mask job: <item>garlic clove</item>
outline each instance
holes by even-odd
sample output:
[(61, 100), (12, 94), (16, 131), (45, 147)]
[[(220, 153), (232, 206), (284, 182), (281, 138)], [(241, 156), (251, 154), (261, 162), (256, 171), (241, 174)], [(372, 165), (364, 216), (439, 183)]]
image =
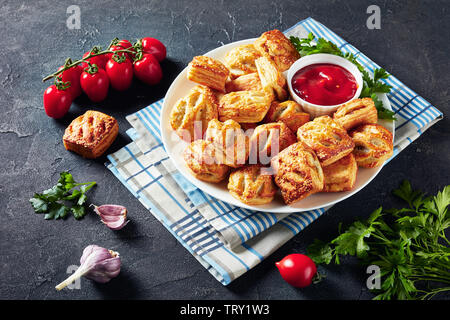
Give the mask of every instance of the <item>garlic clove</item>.
[(107, 205), (95, 206), (94, 204), (94, 211), (101, 217), (101, 221), (108, 226), (111, 230), (119, 230), (123, 228), (127, 223), (128, 225), (129, 220), (126, 220), (127, 216), (127, 209), (124, 207), (119, 205), (105, 204)]
[(67, 279), (55, 287), (59, 291), (74, 281), (82, 276), (100, 283), (105, 283), (109, 281), (120, 273), (121, 264), (121, 260), (118, 252), (106, 249), (96, 245), (88, 245), (83, 251), (82, 257), (80, 259), (80, 267)]

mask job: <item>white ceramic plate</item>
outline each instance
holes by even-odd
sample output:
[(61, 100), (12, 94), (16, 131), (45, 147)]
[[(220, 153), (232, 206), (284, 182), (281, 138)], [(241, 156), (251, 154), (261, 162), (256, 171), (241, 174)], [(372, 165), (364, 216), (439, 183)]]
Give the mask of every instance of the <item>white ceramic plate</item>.
[[(305, 211), (316, 209), (332, 205), (349, 197), (364, 188), (378, 173), (382, 167), (367, 169), (359, 168), (357, 178), (354, 189), (346, 192), (330, 193), (318, 193), (310, 196), (294, 204), (289, 206), (284, 203), (279, 192), (275, 198), (270, 204), (258, 206), (250, 206), (243, 203), (233, 197), (227, 190), (227, 181), (217, 184), (205, 182), (194, 178), (189, 172), (183, 159), (182, 153), (188, 144), (180, 139), (171, 128), (169, 119), (171, 110), (177, 100), (185, 96), (196, 84), (188, 80), (186, 74), (187, 72), (186, 67), (177, 77), (171, 85), (166, 94), (161, 114), (161, 121), (160, 125), (162, 138), (166, 151), (176, 167), (186, 179), (205, 192), (216, 198), (233, 205), (249, 209), (270, 212), (283, 213)], [(253, 43), (254, 39), (249, 39), (231, 43), (215, 49), (205, 54), (205, 55), (222, 61), (226, 53), (236, 46)], [(384, 126), (394, 134), (394, 121), (379, 120), (379, 124)], [(379, 96), (383, 103), (385, 108), (392, 110), (387, 96), (384, 94)]]

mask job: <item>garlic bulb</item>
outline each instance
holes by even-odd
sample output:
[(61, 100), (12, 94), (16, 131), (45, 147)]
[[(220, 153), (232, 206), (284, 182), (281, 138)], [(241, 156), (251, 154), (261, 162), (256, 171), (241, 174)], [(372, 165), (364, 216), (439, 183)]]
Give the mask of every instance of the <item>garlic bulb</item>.
[(83, 251), (82, 257), (80, 259), (80, 267), (69, 277), (55, 287), (59, 291), (79, 278), (83, 276), (94, 281), (101, 283), (105, 283), (109, 281), (120, 273), (121, 261), (118, 252), (106, 249), (96, 245), (88, 245)]
[(119, 230), (123, 228), (127, 223), (128, 225), (129, 220), (126, 220), (127, 216), (127, 210), (125, 207), (118, 205), (107, 204), (105, 205), (97, 206), (93, 205), (94, 207), (94, 211), (101, 217), (101, 221), (112, 230)]

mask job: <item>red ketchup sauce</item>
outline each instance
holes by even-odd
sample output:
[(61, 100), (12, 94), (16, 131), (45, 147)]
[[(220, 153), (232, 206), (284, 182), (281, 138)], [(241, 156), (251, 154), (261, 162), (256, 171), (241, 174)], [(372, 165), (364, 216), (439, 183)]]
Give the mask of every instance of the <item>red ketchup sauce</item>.
[(319, 105), (328, 106), (340, 104), (348, 101), (353, 98), (357, 90), (358, 85), (353, 75), (347, 70), (340, 66), (332, 64), (312, 64), (301, 69), (296, 72), (292, 79), (292, 87), (294, 91), (299, 97), (308, 102)]

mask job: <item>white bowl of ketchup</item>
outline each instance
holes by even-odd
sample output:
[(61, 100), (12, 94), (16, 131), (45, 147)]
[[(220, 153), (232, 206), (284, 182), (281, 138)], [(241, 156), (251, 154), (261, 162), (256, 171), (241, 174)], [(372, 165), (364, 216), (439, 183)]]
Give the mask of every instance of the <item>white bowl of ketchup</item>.
[(287, 72), (287, 80), (290, 93), (293, 99), (303, 107), (304, 111), (308, 112), (312, 118), (325, 115), (331, 115), (340, 106), (360, 96), (363, 85), (363, 81), (362, 76), (356, 65), (352, 63), (344, 58), (330, 54), (313, 54), (301, 58), (294, 63)]

